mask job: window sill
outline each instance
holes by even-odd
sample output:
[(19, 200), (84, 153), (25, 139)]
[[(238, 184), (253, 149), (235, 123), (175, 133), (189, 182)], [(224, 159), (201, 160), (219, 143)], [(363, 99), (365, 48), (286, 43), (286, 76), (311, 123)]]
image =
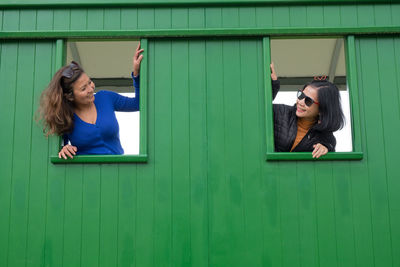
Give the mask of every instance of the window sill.
[(266, 160), (269, 161), (298, 161), (296, 160), (303, 161), (314, 161), (335, 160), (363, 160), (363, 152), (331, 152), (317, 159), (312, 157), (312, 152), (266, 152)]
[(147, 155), (145, 154), (141, 154), (137, 155), (88, 155), (76, 156), (72, 159), (69, 158), (65, 160), (66, 159), (61, 159), (56, 156), (51, 156), (50, 159), (53, 164), (63, 164), (86, 163), (134, 163), (147, 162)]

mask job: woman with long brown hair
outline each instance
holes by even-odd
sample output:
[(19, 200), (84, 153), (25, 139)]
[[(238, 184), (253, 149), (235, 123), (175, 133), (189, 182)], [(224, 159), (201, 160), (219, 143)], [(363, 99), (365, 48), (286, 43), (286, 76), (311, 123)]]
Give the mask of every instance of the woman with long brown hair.
[(74, 61), (58, 70), (41, 96), (39, 110), (39, 118), (43, 124), (43, 129), (46, 136), (54, 134), (64, 137), (64, 145), (58, 155), (64, 159), (71, 158), (75, 155), (84, 154), (123, 154), (123, 149), (121, 146), (119, 138), (119, 126), (115, 116), (115, 111), (139, 111), (139, 80), (140, 64), (143, 57), (139, 42), (133, 58), (133, 69), (132, 76), (135, 89), (135, 98), (126, 97), (110, 91), (100, 91), (94, 95), (95, 84), (78, 64)]

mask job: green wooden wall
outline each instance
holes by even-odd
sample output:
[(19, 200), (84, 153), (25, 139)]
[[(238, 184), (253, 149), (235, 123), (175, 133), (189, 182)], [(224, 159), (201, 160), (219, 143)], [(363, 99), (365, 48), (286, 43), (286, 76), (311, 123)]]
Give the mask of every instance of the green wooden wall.
[(193, 35), (222, 34), (229, 30), (234, 33), (244, 35), (266, 33), (270, 32), (276, 34), (288, 33), (293, 34), (302, 32), (307, 33), (338, 33), (383, 32), (400, 32), (400, 4), (354, 5), (332, 5), (323, 6), (315, 5), (268, 6), (214, 7), (178, 7), (174, 8), (162, 7), (124, 8), (70, 8), (48, 9), (8, 9), (0, 10), (0, 37), (25, 37), (30, 36), (44, 38), (63, 36), (75, 36), (79, 37), (92, 36), (109, 36), (111, 31), (119, 31), (121, 36), (128, 37), (132, 35), (138, 36)]
[[(291, 266), (400, 266), (400, 189), (398, 156), (400, 141), (396, 138), (400, 128), (400, 38), (393, 35), (356, 36), (357, 72), (359, 91), (363, 161), (295, 162), (265, 162), (265, 125), (262, 46), (262, 37), (149, 39), (148, 60), (148, 162), (143, 164), (98, 164), (54, 165), (50, 163), (50, 141), (44, 138), (40, 128), (33, 120), (40, 93), (50, 80), (56, 64), (55, 40), (0, 40), (0, 107), (4, 108), (0, 115), (0, 158), (0, 266)], [(347, 12), (347, 16), (333, 16), (331, 12), (310, 16), (310, 10), (325, 10), (327, 7), (312, 6), (304, 7), (135, 9), (89, 10), (3, 10), (1, 31), (27, 31), (104, 29), (196, 27), (237, 27), (251, 23), (267, 28), (280, 23), (293, 28), (295, 24), (340, 26), (349, 23), (353, 26), (400, 25), (396, 11), (400, 5), (371, 6), (329, 6), (341, 14)], [(272, 17), (250, 15), (271, 11)]]

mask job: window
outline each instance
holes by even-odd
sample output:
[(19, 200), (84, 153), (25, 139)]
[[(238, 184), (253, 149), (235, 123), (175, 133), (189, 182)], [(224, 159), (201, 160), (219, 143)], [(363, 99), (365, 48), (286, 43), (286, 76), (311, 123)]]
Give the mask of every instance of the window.
[[(320, 160), (349, 159), (361, 159), (362, 155), (360, 146), (359, 125), (358, 102), (356, 97), (357, 93), (357, 87), (355, 77), (355, 68), (354, 37), (349, 37), (346, 41), (342, 38), (290, 38), (264, 39), (264, 47), (266, 55), (265, 60), (266, 94), (266, 117), (267, 123), (266, 127), (267, 139), (267, 160), (313, 160), (310, 152), (275, 152), (274, 141), (273, 126), (272, 103), (280, 103), (289, 105), (293, 105), (296, 101), (296, 91), (316, 76), (324, 74), (328, 76), (328, 80), (336, 84), (340, 91), (342, 106), (345, 117), (345, 128), (334, 133), (337, 141), (336, 152), (330, 152), (326, 155), (320, 158)], [(273, 61), (281, 84), (281, 89), (273, 102), (272, 97), (269, 64), (269, 60)]]
[[(131, 74), (132, 68), (132, 57), (138, 44), (139, 40), (115, 41), (97, 41), (99, 40), (77, 41), (71, 40), (66, 42), (63, 48), (63, 59), (65, 64), (73, 60), (79, 63), (96, 85), (95, 92), (102, 90), (114, 91), (122, 95), (133, 97), (135, 94), (132, 82)], [(140, 87), (141, 92), (140, 99), (140, 112), (116, 112), (116, 115), (120, 130), (120, 138), (121, 144), (124, 150), (124, 155), (80, 155), (68, 160), (60, 159), (56, 156), (51, 157), (52, 163), (72, 163), (93, 162), (97, 163), (102, 162), (108, 163), (113, 162), (142, 162), (147, 160), (146, 145), (146, 83), (147, 69), (146, 58), (147, 44), (146, 40), (141, 40), (141, 47), (145, 50), (143, 59), (141, 64)], [(59, 146), (56, 148), (58, 155)]]

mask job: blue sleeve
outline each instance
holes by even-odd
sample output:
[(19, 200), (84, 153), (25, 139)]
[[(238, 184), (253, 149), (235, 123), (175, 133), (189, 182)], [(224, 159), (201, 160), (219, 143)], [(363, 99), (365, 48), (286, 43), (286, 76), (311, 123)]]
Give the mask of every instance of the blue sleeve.
[(139, 107), (140, 93), (140, 77), (139, 75), (135, 77), (134, 78), (133, 73), (131, 75), (133, 79), (133, 85), (135, 89), (135, 97), (132, 98), (123, 96), (116, 93), (112, 94), (113, 102), (115, 111), (139, 111), (140, 105)]

